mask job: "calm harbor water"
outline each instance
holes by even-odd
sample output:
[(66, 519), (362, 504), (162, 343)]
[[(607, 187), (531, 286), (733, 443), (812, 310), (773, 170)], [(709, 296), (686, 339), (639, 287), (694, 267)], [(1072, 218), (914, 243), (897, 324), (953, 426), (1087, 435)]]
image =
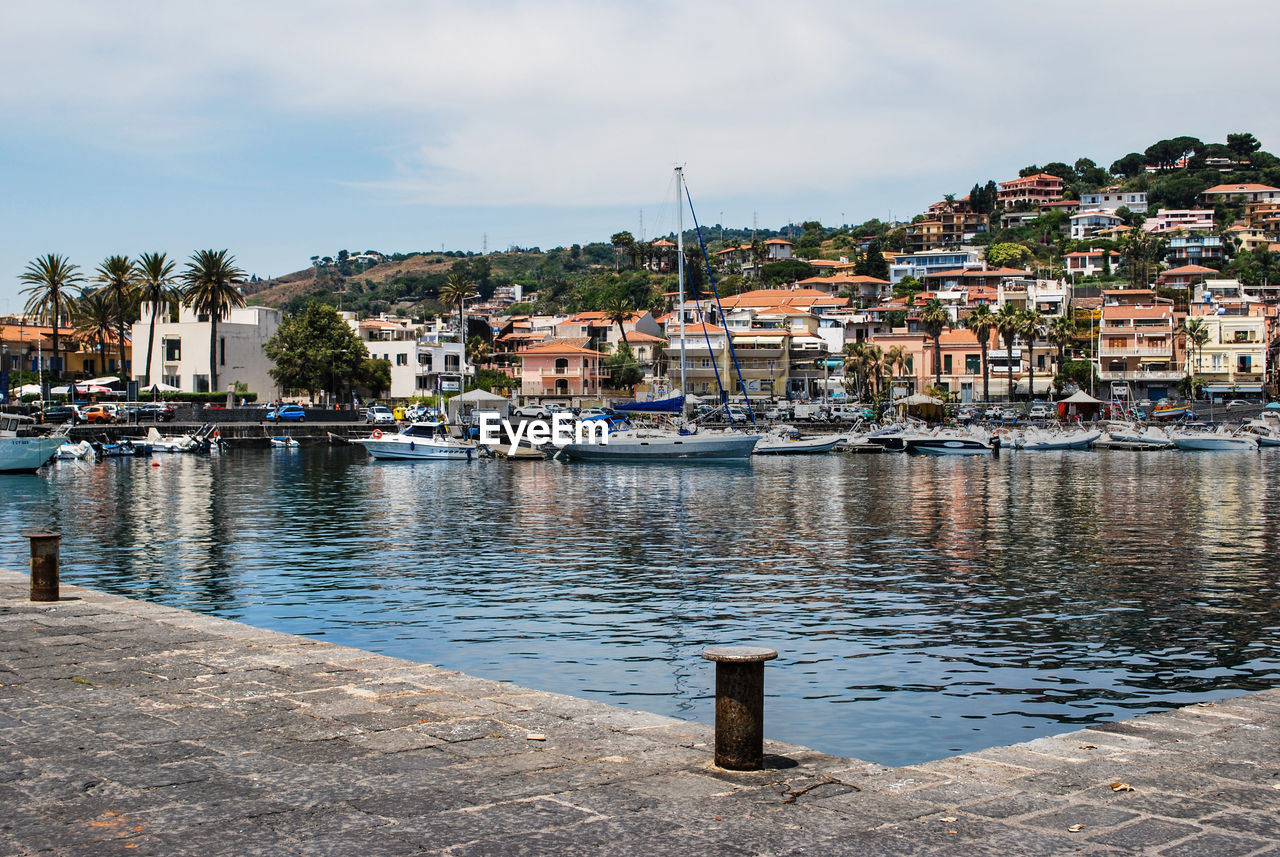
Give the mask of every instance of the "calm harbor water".
[(1007, 453), (998, 459), (830, 455), (721, 466), (475, 462), (373, 463), (351, 448), (320, 448), (142, 459), (59, 463), (36, 476), (0, 476), (0, 566), (25, 568), (27, 526), (61, 531), (63, 580), (495, 678), (706, 722), (712, 721), (713, 666), (698, 657), (705, 645), (746, 641), (776, 647), (781, 657), (767, 668), (767, 736), (894, 765), (915, 762), (1280, 684), (1280, 453)]

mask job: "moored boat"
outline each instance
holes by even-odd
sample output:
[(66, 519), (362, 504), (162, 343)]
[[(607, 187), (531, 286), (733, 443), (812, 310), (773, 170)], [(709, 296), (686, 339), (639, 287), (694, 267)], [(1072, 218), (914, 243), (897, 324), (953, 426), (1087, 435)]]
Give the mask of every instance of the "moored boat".
[(24, 415), (0, 413), (0, 472), (34, 472), (50, 461), (58, 449), (67, 439), (62, 436), (37, 436), (28, 434), (35, 424), (35, 419)]
[(1172, 433), (1169, 438), (1178, 449), (1188, 451), (1258, 451), (1259, 445), (1257, 437), (1249, 434), (1231, 434), (1221, 430), (1216, 432), (1202, 431), (1187, 431)]
[(753, 450), (754, 455), (779, 455), (820, 454), (829, 452), (845, 438), (841, 434), (826, 434), (804, 438), (793, 426), (780, 425), (775, 427), (759, 440)]
[(478, 450), (476, 444), (450, 437), (444, 422), (413, 422), (397, 433), (385, 433), (375, 428), (370, 437), (352, 439), (352, 443), (361, 446), (372, 458), (386, 460), (471, 460), (477, 456)]

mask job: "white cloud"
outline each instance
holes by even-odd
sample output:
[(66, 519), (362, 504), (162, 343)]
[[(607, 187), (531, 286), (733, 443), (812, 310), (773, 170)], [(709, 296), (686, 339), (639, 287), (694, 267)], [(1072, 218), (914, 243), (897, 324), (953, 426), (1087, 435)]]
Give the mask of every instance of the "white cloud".
[[(990, 155), (1036, 148), (1042, 162), (1089, 153), (1102, 162), (1163, 135), (1191, 131), (1219, 137), (1215, 122), (1252, 130), (1272, 149), (1279, 127), (1264, 98), (1277, 69), (1275, 57), (1251, 55), (1240, 19), (1256, 32), (1280, 18), (1272, 3), (1222, 3), (1207, 18), (1189, 3), (1133, 4), (1080, 3), (1068, 8), (1009, 2), (958, 5), (924, 0), (901, 6), (844, 3), (425, 3), (390, 0), (379, 3), (8, 3), (0, 31), (0, 77), (13, 83), (0, 92), (0, 112), (42, 134), (90, 139), (102, 147), (172, 154), (227, 145), (251, 146), (255, 125), (327, 121), (336, 136), (356, 126), (388, 156), (384, 175), (366, 177), (358, 186), (390, 199), (435, 204), (601, 205), (650, 198), (672, 162), (685, 162), (701, 193), (773, 196), (851, 189), (875, 179), (965, 174)], [(1111, 148), (1083, 153), (1078, 146), (1099, 141)], [(1196, 28), (1185, 27), (1182, 12), (1196, 13)]]

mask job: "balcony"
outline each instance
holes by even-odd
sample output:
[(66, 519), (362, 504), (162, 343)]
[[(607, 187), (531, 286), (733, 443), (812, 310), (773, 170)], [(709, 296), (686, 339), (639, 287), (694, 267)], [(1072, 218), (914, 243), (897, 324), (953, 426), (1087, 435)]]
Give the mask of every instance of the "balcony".
[(1100, 371), (1099, 376), (1102, 381), (1133, 381), (1166, 382), (1177, 381), (1185, 377), (1185, 372), (1178, 370), (1140, 370), (1136, 371)]
[(1174, 359), (1170, 347), (1154, 348), (1112, 347), (1104, 345), (1099, 351), (1100, 357), (1158, 357), (1170, 360)]

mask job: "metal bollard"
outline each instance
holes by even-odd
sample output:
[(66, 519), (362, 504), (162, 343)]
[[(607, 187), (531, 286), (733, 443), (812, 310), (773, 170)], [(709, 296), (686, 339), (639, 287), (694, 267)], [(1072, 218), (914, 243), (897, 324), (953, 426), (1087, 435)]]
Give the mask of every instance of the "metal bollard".
[(763, 765), (764, 662), (778, 657), (776, 651), (762, 647), (746, 646), (720, 646), (704, 649), (702, 658), (716, 662), (716, 689), (714, 762), (718, 767), (734, 770), (760, 770)]
[(31, 555), (30, 560), (30, 600), (38, 602), (51, 602), (59, 600), (59, 559), (58, 555), (60, 534), (41, 532), (27, 532), (20, 535), (29, 539)]

